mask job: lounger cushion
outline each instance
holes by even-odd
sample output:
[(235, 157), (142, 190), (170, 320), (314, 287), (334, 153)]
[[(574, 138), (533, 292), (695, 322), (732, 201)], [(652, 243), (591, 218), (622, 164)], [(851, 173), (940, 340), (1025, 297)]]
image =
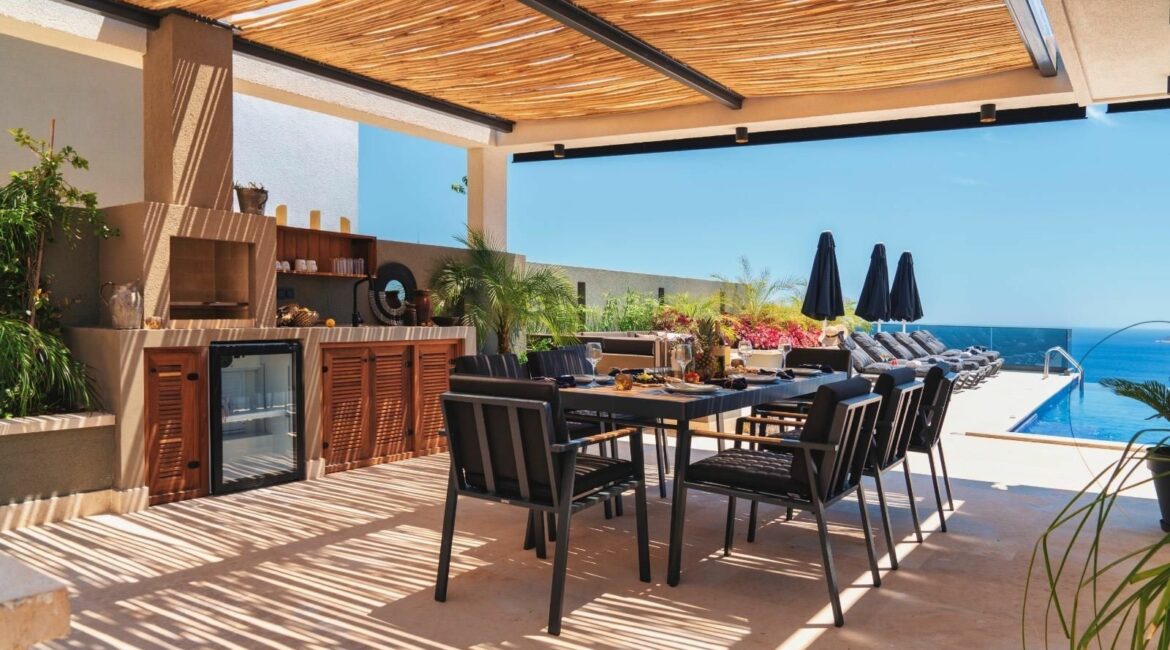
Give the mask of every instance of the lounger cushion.
[(855, 343), (863, 350), (876, 362), (886, 362), (895, 357), (891, 353), (879, 344), (874, 338), (863, 332), (858, 332), (854, 331), (851, 335)]
[(893, 336), (895, 340), (915, 354), (918, 358), (933, 356), (939, 354), (924, 347), (916, 341), (908, 334), (904, 332), (894, 332)]
[(889, 332), (879, 332), (872, 337), (894, 356), (900, 359), (907, 360), (912, 360), (917, 359), (919, 355), (915, 354), (897, 341)]

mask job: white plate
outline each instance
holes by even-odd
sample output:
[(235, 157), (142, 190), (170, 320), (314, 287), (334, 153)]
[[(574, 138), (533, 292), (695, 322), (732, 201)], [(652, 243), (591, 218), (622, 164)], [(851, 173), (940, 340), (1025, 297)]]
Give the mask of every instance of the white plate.
[(777, 382), (777, 376), (773, 374), (771, 375), (748, 374), (744, 376), (745, 381), (750, 384), (769, 384)]
[(578, 385), (587, 384), (594, 380), (599, 384), (608, 384), (614, 381), (613, 377), (606, 375), (599, 375), (595, 376), (587, 375), (574, 375), (574, 380)]
[(718, 386), (710, 384), (697, 384), (691, 383), (673, 382), (665, 385), (665, 391), (673, 393), (696, 394), (706, 394), (713, 393), (719, 390)]

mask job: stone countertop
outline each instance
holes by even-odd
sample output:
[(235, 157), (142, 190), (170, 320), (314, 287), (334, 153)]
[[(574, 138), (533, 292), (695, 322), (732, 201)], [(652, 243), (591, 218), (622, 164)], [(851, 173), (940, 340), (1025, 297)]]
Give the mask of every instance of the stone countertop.
[(107, 336), (122, 340), (134, 340), (147, 347), (184, 345), (195, 346), (217, 341), (276, 340), (288, 339), (310, 340), (316, 343), (358, 343), (368, 341), (416, 341), (460, 339), (469, 340), (474, 348), (475, 332), (473, 327), (401, 326), (371, 326), (358, 327), (340, 326), (329, 328), (321, 326), (310, 327), (206, 328), (197, 329), (125, 330), (86, 327), (70, 328), (68, 333), (86, 338)]

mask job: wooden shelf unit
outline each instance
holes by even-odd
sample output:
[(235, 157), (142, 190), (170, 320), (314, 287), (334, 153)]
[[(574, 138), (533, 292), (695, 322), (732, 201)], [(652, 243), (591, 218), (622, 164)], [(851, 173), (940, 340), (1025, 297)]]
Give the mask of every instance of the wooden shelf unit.
[(285, 226), (277, 226), (276, 261), (287, 261), (292, 265), (296, 259), (315, 260), (319, 271), (315, 273), (290, 271), (280, 273), (301, 276), (314, 276), (340, 278), (360, 278), (365, 276), (356, 274), (331, 273), (332, 258), (360, 258), (365, 260), (366, 274), (375, 274), (377, 261), (376, 255), (377, 241), (375, 237), (356, 234), (317, 230)]

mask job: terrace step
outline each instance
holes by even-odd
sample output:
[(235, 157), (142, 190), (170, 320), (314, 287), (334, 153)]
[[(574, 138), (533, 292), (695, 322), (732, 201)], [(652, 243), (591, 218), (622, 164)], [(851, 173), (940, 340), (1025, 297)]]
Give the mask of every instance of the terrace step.
[(70, 631), (70, 606), (67, 585), (63, 582), (34, 569), (8, 555), (0, 554), (0, 650), (26, 648), (38, 643), (68, 635)]

